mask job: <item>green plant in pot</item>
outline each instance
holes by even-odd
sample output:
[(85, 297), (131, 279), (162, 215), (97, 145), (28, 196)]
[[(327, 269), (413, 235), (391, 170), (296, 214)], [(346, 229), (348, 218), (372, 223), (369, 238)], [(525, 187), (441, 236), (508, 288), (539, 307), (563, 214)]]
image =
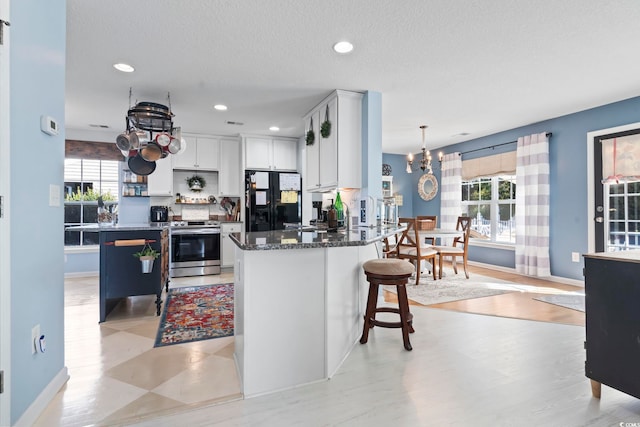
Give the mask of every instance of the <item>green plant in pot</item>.
[(145, 246), (139, 251), (133, 254), (133, 256), (142, 260), (145, 259), (156, 259), (159, 255), (160, 257), (160, 252), (151, 247), (150, 244), (145, 244)]
[(142, 273), (151, 273), (153, 267), (153, 263), (156, 258), (160, 256), (160, 252), (159, 252), (154, 249), (147, 243), (140, 251), (133, 254), (134, 257), (138, 258), (141, 262)]
[(205, 179), (201, 176), (197, 175), (194, 175), (190, 177), (186, 179), (186, 180), (191, 191), (198, 192), (202, 190), (206, 185), (206, 183)]

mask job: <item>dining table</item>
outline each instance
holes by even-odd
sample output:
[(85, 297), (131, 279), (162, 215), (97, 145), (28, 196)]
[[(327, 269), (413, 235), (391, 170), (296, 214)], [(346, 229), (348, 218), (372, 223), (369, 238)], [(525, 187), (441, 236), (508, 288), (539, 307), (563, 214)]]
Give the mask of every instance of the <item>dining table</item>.
[(427, 239), (453, 239), (457, 237), (464, 237), (464, 230), (448, 229), (438, 228), (434, 228), (429, 230), (418, 230), (418, 234), (421, 242), (423, 242)]

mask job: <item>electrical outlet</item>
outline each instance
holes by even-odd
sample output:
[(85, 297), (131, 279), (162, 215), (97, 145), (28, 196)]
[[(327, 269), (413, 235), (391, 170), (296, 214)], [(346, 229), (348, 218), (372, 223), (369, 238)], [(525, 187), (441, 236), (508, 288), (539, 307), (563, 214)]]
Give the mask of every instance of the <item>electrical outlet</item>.
[(580, 256), (579, 252), (572, 252), (572, 262), (576, 262), (574, 263), (580, 262)]
[(33, 354), (37, 353), (38, 349), (37, 348), (37, 344), (41, 335), (40, 332), (40, 325), (38, 324), (32, 328), (31, 340), (31, 344), (32, 354)]

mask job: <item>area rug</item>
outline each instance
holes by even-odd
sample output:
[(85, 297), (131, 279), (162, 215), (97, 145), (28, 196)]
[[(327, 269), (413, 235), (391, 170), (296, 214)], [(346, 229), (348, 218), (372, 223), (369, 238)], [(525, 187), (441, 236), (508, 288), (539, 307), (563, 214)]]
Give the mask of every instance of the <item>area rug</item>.
[[(498, 295), (510, 292), (519, 291), (515, 284), (508, 282), (476, 274), (471, 274), (468, 280), (463, 274), (453, 275), (444, 277), (435, 281), (431, 278), (425, 279), (421, 279), (419, 284), (415, 286), (415, 281), (411, 282), (406, 286), (408, 298), (422, 305), (429, 305), (461, 300), (477, 298)], [(385, 290), (396, 293), (396, 286), (384, 286)]]
[(538, 297), (535, 297), (532, 299), (563, 307), (583, 312), (585, 312), (585, 296), (582, 294), (571, 294), (567, 295), (560, 294), (556, 295), (546, 295)]
[(233, 283), (212, 285), (176, 288), (170, 290), (167, 296), (164, 310), (161, 319), (154, 347), (163, 346), (230, 336), (234, 333), (234, 298)]

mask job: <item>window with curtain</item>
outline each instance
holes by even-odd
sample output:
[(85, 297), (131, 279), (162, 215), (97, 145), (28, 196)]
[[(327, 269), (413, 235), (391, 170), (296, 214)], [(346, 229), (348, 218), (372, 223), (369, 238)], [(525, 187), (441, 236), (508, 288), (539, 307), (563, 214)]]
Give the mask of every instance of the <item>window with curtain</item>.
[(494, 242), (515, 244), (515, 207), (516, 179), (515, 175), (501, 175), (492, 177), (482, 177), (462, 181), (462, 202), (463, 212), (472, 219), (472, 230), (488, 240)]
[(462, 161), (462, 191), (461, 200), (464, 214), (472, 217), (472, 227), (475, 237), (483, 238), (489, 241), (510, 244), (515, 244), (515, 215), (516, 181), (515, 171), (516, 167), (516, 151), (509, 152)]

